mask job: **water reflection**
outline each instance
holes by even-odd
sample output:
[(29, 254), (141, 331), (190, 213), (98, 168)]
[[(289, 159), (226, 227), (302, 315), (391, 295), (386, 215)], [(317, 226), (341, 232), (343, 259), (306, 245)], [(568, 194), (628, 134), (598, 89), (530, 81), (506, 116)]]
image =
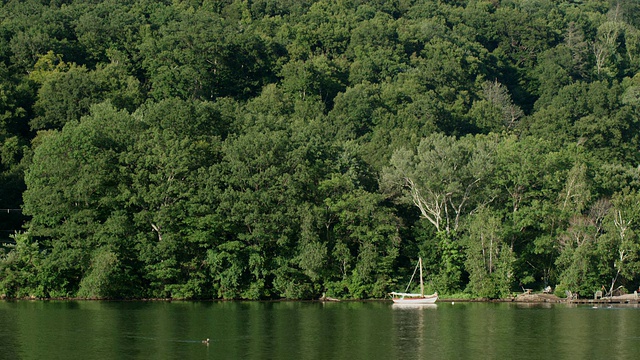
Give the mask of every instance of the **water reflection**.
[(408, 304), (392, 303), (392, 308), (396, 310), (414, 310), (433, 309), (437, 309), (438, 304)]
[(551, 309), (554, 305), (555, 304), (542, 302), (538, 303), (528, 303), (516, 302), (515, 305), (518, 308), (528, 308), (526, 309), (542, 308)]
[(437, 304), (395, 304), (391, 305), (393, 316), (392, 336), (394, 340), (393, 344), (395, 352), (392, 357), (397, 358), (430, 358), (439, 351), (433, 347), (436, 345), (437, 337), (438, 319)]
[[(504, 358), (535, 359), (542, 357), (565, 358), (589, 358), (598, 357), (635, 358), (640, 337), (640, 312), (637, 305), (604, 307), (533, 304), (440, 303), (436, 305), (398, 306), (388, 302), (311, 303), (297, 302), (28, 302), (0, 302), (0, 358), (21, 359), (59, 358), (124, 359), (172, 358), (305, 359), (380, 359), (399, 358), (422, 359), (493, 359)], [(210, 344), (201, 344), (205, 338), (210, 338)]]
[[(11, 307), (5, 306), (0, 301), (0, 336), (1, 342), (5, 344), (4, 346), (0, 346), (0, 356), (9, 359), (19, 359), (20, 347), (18, 339), (18, 325), (15, 311), (12, 311)], [(13, 304), (13, 302), (4, 302), (6, 304)]]

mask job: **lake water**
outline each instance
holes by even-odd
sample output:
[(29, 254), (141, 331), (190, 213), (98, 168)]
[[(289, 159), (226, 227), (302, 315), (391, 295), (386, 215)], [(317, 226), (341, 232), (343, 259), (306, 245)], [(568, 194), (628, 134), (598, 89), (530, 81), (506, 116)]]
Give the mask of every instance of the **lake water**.
[[(478, 359), (603, 358), (630, 359), (640, 357), (640, 307), (632, 305), (608, 307), (574, 306), (559, 304), (532, 305), (508, 303), (439, 303), (435, 306), (416, 308), (397, 307), (388, 302), (351, 302), (329, 303), (301, 302), (118, 302), (84, 301), (0, 301), (0, 359)], [(210, 337), (208, 346), (200, 341)]]

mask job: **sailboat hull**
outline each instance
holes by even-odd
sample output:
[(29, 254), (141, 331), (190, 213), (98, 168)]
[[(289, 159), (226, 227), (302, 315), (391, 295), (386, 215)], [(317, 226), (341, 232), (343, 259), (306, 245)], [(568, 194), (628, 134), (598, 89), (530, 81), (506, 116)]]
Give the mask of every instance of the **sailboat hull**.
[(410, 304), (414, 305), (429, 304), (434, 304), (438, 298), (437, 293), (432, 295), (427, 295), (423, 297), (420, 296), (414, 297), (407, 296), (393, 297), (392, 301), (396, 304)]

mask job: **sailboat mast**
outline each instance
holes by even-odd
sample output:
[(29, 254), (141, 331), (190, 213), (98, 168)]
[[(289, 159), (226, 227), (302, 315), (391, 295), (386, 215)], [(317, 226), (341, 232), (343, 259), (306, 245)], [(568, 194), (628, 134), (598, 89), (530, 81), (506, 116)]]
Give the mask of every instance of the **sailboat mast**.
[(420, 284), (421, 296), (424, 297), (424, 286), (423, 282), (422, 265), (422, 260), (420, 256), (419, 260), (420, 276)]

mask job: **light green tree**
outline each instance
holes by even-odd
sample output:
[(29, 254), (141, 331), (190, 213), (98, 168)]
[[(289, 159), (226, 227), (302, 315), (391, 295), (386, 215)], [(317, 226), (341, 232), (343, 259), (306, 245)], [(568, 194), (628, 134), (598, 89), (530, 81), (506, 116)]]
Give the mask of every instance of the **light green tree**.
[(465, 268), (469, 273), (469, 282), (467, 287), (474, 294), (481, 297), (492, 298), (506, 297), (510, 294), (514, 276), (513, 266), (515, 261), (513, 249), (504, 237), (500, 218), (490, 212), (487, 208), (483, 208), (471, 216), (469, 227), (464, 240), (466, 257)]

